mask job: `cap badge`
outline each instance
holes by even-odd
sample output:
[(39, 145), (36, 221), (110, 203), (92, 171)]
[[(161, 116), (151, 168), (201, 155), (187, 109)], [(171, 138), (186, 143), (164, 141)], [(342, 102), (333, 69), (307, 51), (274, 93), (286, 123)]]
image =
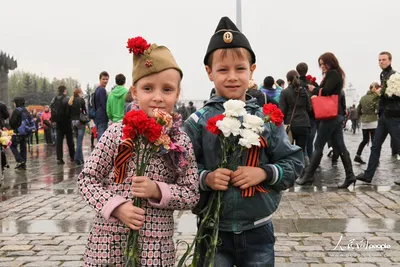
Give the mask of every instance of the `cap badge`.
[(226, 31), (223, 35), (223, 41), (228, 44), (232, 42), (233, 41), (233, 37), (232, 33), (228, 31), (227, 33)]
[(150, 62), (152, 61), (147, 59), (145, 63), (145, 66), (148, 67), (148, 68), (153, 66), (152, 62)]

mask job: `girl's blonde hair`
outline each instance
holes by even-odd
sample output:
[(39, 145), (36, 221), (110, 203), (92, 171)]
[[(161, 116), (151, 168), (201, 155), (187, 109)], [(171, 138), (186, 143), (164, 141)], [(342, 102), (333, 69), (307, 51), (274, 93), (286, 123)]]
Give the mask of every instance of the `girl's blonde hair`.
[(75, 88), (73, 92), (73, 94), (69, 100), (68, 103), (70, 105), (72, 105), (75, 97), (79, 97), (79, 94), (83, 93), (82, 92), (81, 88)]

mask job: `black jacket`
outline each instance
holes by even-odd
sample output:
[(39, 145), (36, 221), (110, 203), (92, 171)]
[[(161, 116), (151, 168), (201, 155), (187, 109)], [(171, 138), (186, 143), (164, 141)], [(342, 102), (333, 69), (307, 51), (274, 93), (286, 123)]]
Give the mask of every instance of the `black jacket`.
[[(11, 115), (9, 122), (11, 129), (13, 129), (15, 132), (21, 124), (22, 118), (22, 114), (18, 109), (14, 109)], [(24, 103), (25, 102), (16, 101), (15, 103), (17, 108), (22, 108), (22, 112), (26, 112), (28, 116), (30, 116), (28, 110), (25, 108)]]
[(63, 95), (58, 95), (54, 98), (53, 99), (51, 105), (50, 103), (50, 108), (51, 108), (55, 100), (58, 100), (62, 98), (61, 108), (60, 112), (61, 116), (60, 120), (57, 122), (66, 122), (68, 123), (71, 119), (70, 115), (69, 114), (69, 109), (68, 105), (69, 97), (62, 94)]
[(332, 69), (327, 72), (325, 77), (321, 84), (320, 83), (320, 87), (316, 87), (313, 92), (313, 95), (318, 95), (320, 90), (321, 90), (321, 95), (324, 96), (338, 95), (339, 96), (338, 107), (338, 114), (345, 116), (345, 110), (341, 104), (341, 100), (340, 100), (342, 92), (344, 81), (342, 76), (336, 69)]
[(257, 100), (257, 104), (259, 107), (263, 107), (264, 103), (265, 104), (271, 103), (277, 105), (275, 106), (279, 106), (279, 102), (278, 104), (275, 100), (268, 96), (260, 90), (256, 89), (250, 89), (245, 93), (248, 95), (249, 95)]
[[(386, 117), (400, 117), (400, 97), (394, 95), (391, 97), (387, 96), (386, 94), (382, 94), (380, 98), (379, 107), (379, 116), (383, 115)], [(389, 79), (392, 74), (396, 73), (397, 72), (391, 68), (393, 67), (389, 66), (381, 72), (380, 76), (381, 84), (384, 88), (387, 86), (386, 83)]]
[(79, 120), (80, 118), (80, 114), (82, 113), (86, 114), (86, 107), (84, 99), (80, 97), (74, 97), (74, 99), (71, 106), (70, 104), (69, 107), (69, 113), (71, 120)]
[[(279, 106), (282, 111), (284, 115), (284, 120), (285, 124), (291, 124), (292, 127), (309, 127), (311, 126), (310, 122), (311, 106), (309, 95), (306, 88), (301, 85), (298, 90), (294, 89), (291, 83), (288, 87), (281, 92)], [(291, 123), (290, 121), (295, 105), (296, 104), (296, 108)], [(296, 99), (298, 97), (297, 101), (297, 105), (296, 103)]]
[(4, 103), (0, 101), (0, 129), (4, 129), (2, 128), (5, 127), (5, 120), (9, 118), (10, 115), (8, 111), (7, 107)]

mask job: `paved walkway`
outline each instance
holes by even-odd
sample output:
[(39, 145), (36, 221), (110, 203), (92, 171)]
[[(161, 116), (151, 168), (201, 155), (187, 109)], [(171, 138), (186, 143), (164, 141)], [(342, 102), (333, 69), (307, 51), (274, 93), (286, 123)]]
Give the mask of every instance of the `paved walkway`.
[[(399, 177), (399, 162), (390, 157), (390, 148), (385, 144), (380, 167), (372, 186), (357, 184), (354, 189), (339, 190), (335, 187), (341, 182), (344, 174), (341, 166), (332, 168), (326, 156), (322, 162), (316, 185), (311, 187), (295, 187), (285, 193), (280, 206), (274, 217), (276, 240), (276, 266), (400, 266), (400, 186), (394, 186), (393, 180)], [(80, 266), (87, 236), (94, 213), (76, 193), (76, 176), (81, 170), (72, 163), (61, 166), (55, 164), (55, 147), (40, 145), (34, 147), (30, 154), (27, 171), (16, 171), (12, 169), (6, 171), (6, 177), (0, 189), (1, 194), (0, 211), (0, 266)], [(190, 212), (175, 212), (175, 240), (191, 241), (196, 231), (195, 218)], [(353, 156), (361, 136), (346, 134), (346, 143)], [(361, 170), (360, 166), (353, 164), (356, 174)], [(363, 154), (369, 155), (368, 146)], [(182, 253), (182, 248), (178, 248), (178, 256)], [(91, 151), (85, 150), (86, 155)]]

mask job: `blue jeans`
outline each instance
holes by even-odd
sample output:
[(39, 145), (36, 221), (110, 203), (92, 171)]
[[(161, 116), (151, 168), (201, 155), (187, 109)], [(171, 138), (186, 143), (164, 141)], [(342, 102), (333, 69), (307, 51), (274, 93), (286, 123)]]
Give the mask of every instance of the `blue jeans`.
[(72, 123), (72, 127), (76, 137), (77, 142), (76, 149), (75, 153), (74, 160), (76, 163), (83, 163), (84, 161), (83, 153), (82, 149), (82, 145), (85, 131), (85, 124), (83, 124), (78, 120), (73, 120)]
[[(16, 162), (21, 163), (26, 163), (27, 159), (27, 147), (26, 149), (27, 144), (26, 144), (28, 136), (22, 136), (12, 135), (12, 139), (11, 150), (15, 158)], [(20, 151), (18, 151), (18, 144), (20, 147)]]
[(104, 123), (100, 123), (96, 124), (97, 134), (98, 137), (97, 138), (98, 142), (99, 141), (101, 137), (106, 130), (108, 126), (108, 123), (106, 122)]
[(236, 234), (232, 232), (221, 232), (219, 234), (221, 242), (217, 249), (218, 250), (215, 259), (215, 266), (222, 267), (230, 267), (234, 266), (247, 267), (259, 267), (274, 266), (274, 261), (275, 257), (274, 252), (274, 245), (275, 241), (273, 224), (270, 222), (265, 225)]
[(381, 116), (378, 121), (378, 126), (376, 130), (375, 129), (375, 134), (374, 138), (372, 142), (371, 151), (368, 163), (368, 166), (364, 174), (367, 179), (372, 179), (375, 173), (378, 166), (381, 152), (382, 146), (388, 134), (391, 136), (393, 148), (391, 148), (396, 150), (394, 151), (399, 151), (400, 145), (400, 118), (396, 118), (394, 117), (388, 118)]
[(317, 124), (315, 120), (316, 119), (310, 119), (311, 128), (310, 129), (310, 133), (308, 137), (307, 144), (306, 153), (307, 151), (307, 156), (311, 158), (311, 157), (313, 151), (314, 145), (314, 140), (316, 135), (317, 129)]

